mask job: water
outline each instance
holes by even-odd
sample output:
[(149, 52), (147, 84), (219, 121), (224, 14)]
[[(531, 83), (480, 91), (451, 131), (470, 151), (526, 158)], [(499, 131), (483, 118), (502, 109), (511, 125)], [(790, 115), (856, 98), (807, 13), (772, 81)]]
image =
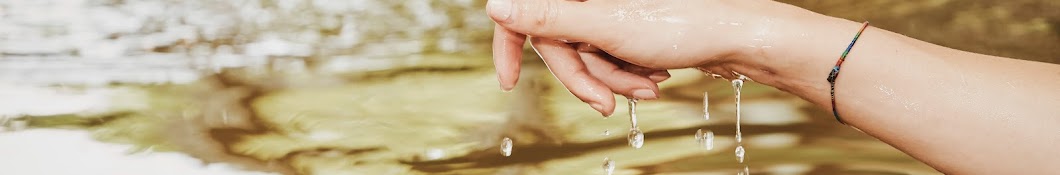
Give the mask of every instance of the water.
[(710, 119), (709, 108), (709, 104), (708, 100), (709, 100), (708, 94), (705, 90), (703, 97), (703, 110), (704, 116), (703, 114), (704, 120), (708, 120)]
[(636, 107), (638, 100), (634, 98), (628, 98), (629, 113), (630, 117), (631, 128), (638, 128), (637, 122)]
[(630, 145), (634, 148), (638, 148), (638, 149), (642, 147), (644, 143), (644, 135), (642, 131), (638, 128), (632, 128), (629, 133), (628, 136), (628, 141)]
[(744, 81), (743, 83), (744, 76), (740, 75), (739, 78), (732, 80), (732, 85), (735, 91), (736, 117), (736, 133), (735, 138), (737, 142), (738, 143), (742, 143), (741, 120), (741, 91)]
[(615, 161), (610, 159), (610, 158), (605, 157), (604, 159), (604, 163), (602, 166), (602, 167), (604, 171), (607, 175), (612, 175), (616, 167), (615, 165)]
[(513, 146), (513, 142), (511, 138), (505, 137), (502, 141), (500, 147), (502, 155), (503, 155), (506, 157), (510, 156), (512, 152)]
[(714, 140), (714, 134), (712, 131), (708, 130), (704, 131), (703, 129), (699, 129), (698, 131), (697, 129), (696, 135), (695, 135), (697, 143), (702, 147), (708, 150), (712, 150), (714, 146), (713, 144)]
[(740, 163), (742, 163), (744, 162), (745, 150), (742, 145), (738, 145), (735, 150), (734, 152), (738, 159)]
[(609, 130), (604, 130), (601, 135), (606, 136), (610, 136), (611, 134)]
[(738, 173), (738, 175), (750, 175), (749, 166), (745, 165), (744, 165), (741, 171), (741, 172)]
[(631, 128), (629, 133), (627, 137), (629, 145), (634, 148), (638, 149), (642, 147), (644, 142), (644, 134), (639, 128), (637, 124), (636, 105), (638, 100), (634, 98), (629, 98), (628, 101), (630, 118)]
[[(734, 152), (739, 162), (744, 165), (745, 166), (745, 170), (748, 169), (746, 164), (743, 164), (746, 152), (742, 144), (741, 118), (741, 90), (746, 76), (744, 76), (734, 72), (738, 78), (732, 80), (732, 85), (734, 89), (736, 109), (736, 128), (735, 141), (737, 142), (737, 146)], [(741, 172), (742, 175), (746, 173)]]

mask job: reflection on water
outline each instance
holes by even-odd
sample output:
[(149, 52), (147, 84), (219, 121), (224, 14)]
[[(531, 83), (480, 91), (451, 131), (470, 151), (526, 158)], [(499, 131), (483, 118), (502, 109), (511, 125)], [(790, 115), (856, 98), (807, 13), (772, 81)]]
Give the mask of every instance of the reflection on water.
[[(601, 120), (595, 112), (565, 91), (537, 61), (527, 61), (519, 87), (508, 93), (499, 91), (488, 55), (492, 23), (483, 14), (483, 0), (414, 1), (176, 0), (117, 1), (105, 0), (44, 0), (40, 1), (0, 1), (0, 103), (4, 126), (0, 140), (18, 147), (3, 147), (0, 169), (17, 171), (35, 168), (18, 164), (47, 152), (68, 153), (47, 139), (76, 140), (63, 145), (128, 145), (121, 148), (157, 156), (139, 161), (122, 161), (128, 168), (152, 164), (202, 166), (186, 157), (209, 162), (213, 171), (259, 171), (286, 174), (629, 174), (683, 174), (752, 172), (766, 174), (937, 174), (933, 169), (870, 137), (836, 123), (829, 114), (793, 96), (751, 82), (742, 88), (740, 109), (728, 99), (734, 96), (729, 82), (711, 80), (695, 70), (674, 70), (673, 78), (660, 85), (662, 99), (640, 104), (636, 111), (646, 147), (630, 149), (628, 138), (604, 133), (625, 130), (625, 120)], [(978, 1), (786, 1), (813, 10), (858, 21), (869, 20), (877, 26), (950, 47), (1029, 60), (1060, 62), (1060, 46), (1060, 5), (1046, 0)], [(688, 135), (702, 128), (710, 128), (716, 149), (704, 149)], [(755, 158), (746, 167), (733, 160), (729, 151), (740, 145), (754, 151)], [(713, 119), (705, 122), (700, 103), (712, 103)], [(74, 131), (94, 139), (67, 138), (57, 135)], [(108, 163), (85, 154), (88, 163)], [(113, 153), (113, 147), (99, 146), (99, 152)], [(509, 156), (496, 153), (509, 147), (513, 153)], [(738, 112), (743, 126), (734, 126)], [(7, 129), (25, 126), (20, 132)], [(606, 157), (602, 172), (600, 158)]]

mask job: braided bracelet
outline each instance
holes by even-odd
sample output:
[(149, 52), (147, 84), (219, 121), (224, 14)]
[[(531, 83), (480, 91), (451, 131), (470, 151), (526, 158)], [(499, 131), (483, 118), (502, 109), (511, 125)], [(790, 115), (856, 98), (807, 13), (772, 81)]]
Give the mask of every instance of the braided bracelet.
[(837, 77), (838, 77), (841, 66), (849, 52), (856, 42), (864, 30), (869, 26), (869, 22), (865, 21), (862, 26), (848, 46), (839, 58), (828, 77), (827, 80), (830, 84), (831, 90), (830, 89), (831, 98), (832, 110), (836, 120), (841, 123), (845, 125), (846, 124), (840, 117), (836, 108), (835, 91), (835, 82)]

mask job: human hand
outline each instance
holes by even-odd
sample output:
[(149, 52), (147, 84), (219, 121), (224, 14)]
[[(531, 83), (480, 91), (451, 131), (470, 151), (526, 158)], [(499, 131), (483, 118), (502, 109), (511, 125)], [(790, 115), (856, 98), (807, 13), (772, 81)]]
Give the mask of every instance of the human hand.
[(772, 46), (775, 33), (770, 31), (778, 27), (786, 9), (770, 1), (727, 1), (723, 0), (705, 1), (681, 0), (592, 0), (583, 2), (564, 0), (489, 0), (487, 7), (488, 15), (497, 22), (494, 38), (494, 59), (502, 89), (509, 90), (517, 83), (523, 42), (529, 37), (530, 42), (552, 72), (570, 92), (604, 115), (611, 115), (615, 106), (612, 92), (640, 99), (658, 99), (658, 82), (668, 78), (667, 69), (696, 67), (732, 78), (730, 66), (751, 64), (747, 60), (762, 48)]

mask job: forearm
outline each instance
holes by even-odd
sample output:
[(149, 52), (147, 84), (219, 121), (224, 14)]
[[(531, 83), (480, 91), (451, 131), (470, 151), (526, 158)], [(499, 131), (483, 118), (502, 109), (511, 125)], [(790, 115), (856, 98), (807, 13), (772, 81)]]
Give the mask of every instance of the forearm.
[[(1020, 172), (1039, 174), (1054, 174), (1060, 171), (1055, 165), (1060, 159), (1060, 112), (1060, 66), (977, 54), (955, 50), (920, 41), (877, 28), (870, 28), (865, 31), (849, 55), (836, 82), (836, 107), (845, 122), (898, 148), (946, 173), (965, 174), (997, 173), (1008, 174)], [(857, 31), (859, 23), (841, 19), (821, 16), (817, 17), (792, 19), (791, 27), (778, 32), (787, 37), (779, 38), (771, 48), (760, 48), (757, 54), (749, 54), (746, 63), (730, 66), (735, 70), (746, 74), (757, 81), (797, 95), (828, 110), (832, 110), (827, 76), (841, 53)]]

